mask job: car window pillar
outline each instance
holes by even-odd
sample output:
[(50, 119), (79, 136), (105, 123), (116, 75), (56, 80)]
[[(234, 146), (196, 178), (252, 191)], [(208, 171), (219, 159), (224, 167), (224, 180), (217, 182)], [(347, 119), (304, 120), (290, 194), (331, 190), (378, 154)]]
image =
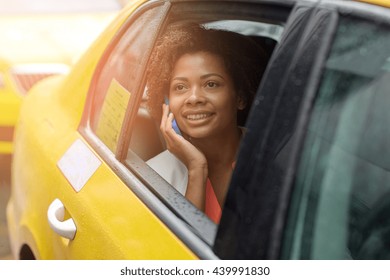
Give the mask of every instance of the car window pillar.
[(286, 26), (281, 42), (275, 50), (267, 69), (254, 102), (247, 125), (248, 130), (241, 146), (237, 164), (232, 178), (215, 244), (214, 250), (220, 258), (237, 259), (271, 259), (278, 258), (287, 209), (295, 170), (295, 163), (302, 139), (301, 132), (306, 122), (321, 74), (320, 66), (325, 59), (335, 28), (337, 20), (337, 15), (336, 11), (311, 6), (303, 5), (295, 7)]

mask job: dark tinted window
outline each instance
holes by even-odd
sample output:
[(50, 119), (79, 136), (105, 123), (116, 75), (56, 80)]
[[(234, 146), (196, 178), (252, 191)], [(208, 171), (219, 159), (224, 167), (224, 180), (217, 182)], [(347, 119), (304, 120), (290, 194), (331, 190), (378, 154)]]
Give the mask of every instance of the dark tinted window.
[(295, 185), (284, 247), (284, 258), (303, 259), (362, 259), (390, 258), (390, 215), (390, 127), (390, 29), (388, 25), (374, 24), (360, 20), (341, 19), (330, 55), (326, 63), (326, 68), (308, 127)]

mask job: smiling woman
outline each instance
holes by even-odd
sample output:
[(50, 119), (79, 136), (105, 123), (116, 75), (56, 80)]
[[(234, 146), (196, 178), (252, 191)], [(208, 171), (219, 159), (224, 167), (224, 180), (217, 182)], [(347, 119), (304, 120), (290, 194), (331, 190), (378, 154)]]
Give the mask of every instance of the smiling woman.
[[(204, 28), (196, 24), (188, 24), (170, 27), (160, 40), (152, 56), (149, 75), (160, 79), (150, 79), (148, 94), (152, 109), (161, 108), (164, 98), (170, 101), (163, 106), (160, 128), (168, 149), (147, 162), (148, 164), (215, 222), (219, 222), (227, 190), (240, 141), (243, 134), (243, 125), (266, 64), (265, 51), (249, 38), (234, 32)], [(173, 127), (174, 119), (181, 133), (177, 134)]]

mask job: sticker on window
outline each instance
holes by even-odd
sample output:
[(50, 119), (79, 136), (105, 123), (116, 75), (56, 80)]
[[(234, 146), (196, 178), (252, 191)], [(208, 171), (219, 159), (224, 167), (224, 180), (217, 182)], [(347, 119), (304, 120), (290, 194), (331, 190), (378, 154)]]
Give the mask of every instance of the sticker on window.
[(58, 167), (77, 193), (80, 191), (95, 172), (100, 165), (101, 165), (101, 161), (99, 159), (81, 139), (77, 139), (70, 147), (60, 159), (57, 164)]
[(110, 84), (106, 97), (104, 101), (100, 117), (97, 127), (96, 132), (97, 136), (109, 147), (111, 151), (115, 152), (117, 147), (118, 140), (126, 111), (131, 94), (128, 90), (123, 87), (117, 80), (113, 79)]

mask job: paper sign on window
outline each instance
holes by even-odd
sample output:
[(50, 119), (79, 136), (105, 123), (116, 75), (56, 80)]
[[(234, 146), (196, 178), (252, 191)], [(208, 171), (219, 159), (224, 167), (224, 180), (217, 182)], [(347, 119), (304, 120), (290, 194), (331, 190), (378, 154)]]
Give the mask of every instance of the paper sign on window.
[(99, 121), (97, 126), (96, 133), (99, 138), (109, 147), (111, 151), (115, 152), (124, 118), (130, 97), (131, 93), (124, 88), (117, 80), (113, 79), (110, 85), (105, 99), (103, 105)]

